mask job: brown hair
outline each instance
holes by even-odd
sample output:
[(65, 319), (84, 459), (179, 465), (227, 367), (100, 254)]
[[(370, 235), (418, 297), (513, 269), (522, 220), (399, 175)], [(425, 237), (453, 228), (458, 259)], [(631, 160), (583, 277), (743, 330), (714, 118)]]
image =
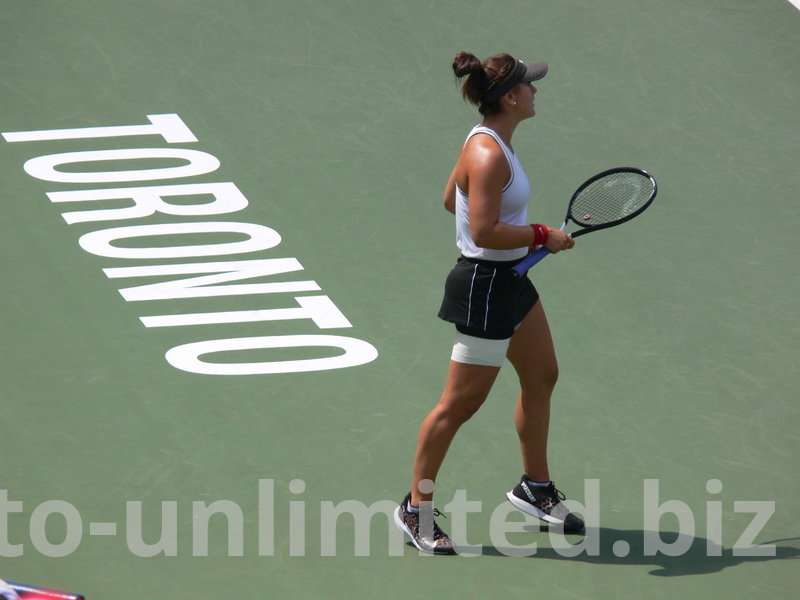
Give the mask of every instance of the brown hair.
[(515, 67), (517, 62), (511, 55), (504, 53), (494, 55), (481, 62), (477, 57), (470, 53), (461, 51), (457, 54), (451, 66), (457, 79), (468, 76), (461, 87), (462, 96), (467, 101), (477, 106), (480, 113), (484, 116), (499, 113), (502, 107), (499, 99), (488, 104), (484, 103), (483, 99), (490, 90), (506, 78)]

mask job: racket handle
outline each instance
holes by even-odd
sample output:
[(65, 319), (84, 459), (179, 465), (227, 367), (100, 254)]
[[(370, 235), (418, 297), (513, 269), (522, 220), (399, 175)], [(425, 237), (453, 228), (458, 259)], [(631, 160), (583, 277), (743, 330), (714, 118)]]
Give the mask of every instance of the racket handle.
[(534, 252), (526, 257), (511, 269), (513, 274), (516, 278), (520, 278), (524, 276), (527, 271), (539, 262), (546, 256), (552, 253), (545, 247), (543, 246)]

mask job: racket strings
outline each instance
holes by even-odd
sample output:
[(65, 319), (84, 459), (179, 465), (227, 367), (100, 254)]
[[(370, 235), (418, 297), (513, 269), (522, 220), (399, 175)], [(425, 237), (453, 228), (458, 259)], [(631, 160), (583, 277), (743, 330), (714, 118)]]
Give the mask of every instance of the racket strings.
[(617, 172), (598, 179), (589, 184), (575, 197), (570, 208), (570, 216), (577, 224), (586, 227), (610, 223), (628, 218), (646, 205), (652, 196), (654, 189), (653, 181), (646, 176), (639, 173), (629, 172)]

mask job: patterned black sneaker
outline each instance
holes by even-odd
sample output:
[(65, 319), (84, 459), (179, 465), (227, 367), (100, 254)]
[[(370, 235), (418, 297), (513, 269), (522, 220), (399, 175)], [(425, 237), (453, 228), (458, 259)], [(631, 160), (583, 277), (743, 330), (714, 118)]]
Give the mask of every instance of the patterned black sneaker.
[[(396, 526), (407, 535), (418, 550), (429, 553), (441, 555), (452, 555), (456, 553), (453, 543), (433, 520), (433, 535), (421, 535), (420, 530), (420, 515), (416, 513), (411, 513), (407, 508), (411, 498), (410, 492), (393, 514)], [(444, 516), (434, 507), (432, 516)]]
[(584, 522), (568, 510), (561, 501), (565, 499), (564, 494), (556, 489), (552, 481), (545, 487), (529, 485), (527, 476), (523, 475), (520, 482), (512, 491), (507, 493), (507, 498), (516, 508), (522, 511), (554, 525), (563, 525), (564, 532), (577, 532), (584, 529)]

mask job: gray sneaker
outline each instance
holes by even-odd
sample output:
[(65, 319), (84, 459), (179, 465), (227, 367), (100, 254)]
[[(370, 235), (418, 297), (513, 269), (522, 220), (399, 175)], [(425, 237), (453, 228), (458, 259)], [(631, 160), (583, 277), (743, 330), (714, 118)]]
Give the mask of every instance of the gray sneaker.
[(523, 475), (519, 484), (511, 491), (507, 493), (507, 499), (518, 509), (553, 525), (563, 525), (564, 532), (577, 532), (584, 529), (584, 522), (568, 510), (561, 501), (565, 499), (564, 494), (556, 489), (552, 481), (545, 487), (529, 485), (527, 476)]
[[(394, 513), (395, 524), (411, 541), (418, 550), (429, 553), (441, 555), (452, 555), (457, 553), (453, 543), (434, 521), (432, 534), (424, 535), (420, 533), (420, 513), (411, 513), (407, 508), (411, 498), (410, 492)], [(436, 509), (432, 508), (432, 517), (445, 516)]]

